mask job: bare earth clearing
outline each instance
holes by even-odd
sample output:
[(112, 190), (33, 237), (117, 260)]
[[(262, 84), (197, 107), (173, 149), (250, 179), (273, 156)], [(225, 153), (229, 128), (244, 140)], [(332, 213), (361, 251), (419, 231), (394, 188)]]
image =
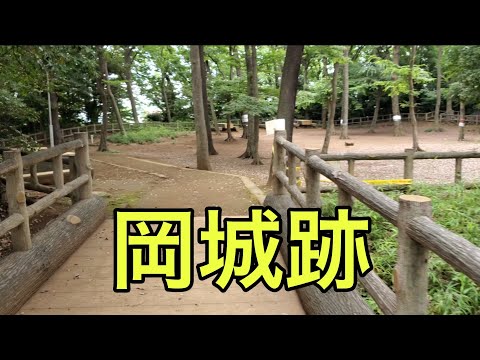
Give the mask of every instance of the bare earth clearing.
[[(233, 132), (236, 141), (229, 143), (225, 142), (226, 134), (213, 135), (215, 147), (219, 155), (209, 157), (214, 171), (232, 174), (247, 176), (265, 191), (271, 156), (273, 136), (265, 136), (265, 129), (260, 129), (260, 142), (259, 146), (260, 156), (264, 165), (256, 166), (251, 166), (251, 160), (237, 158), (245, 149), (247, 140), (240, 138), (242, 132)], [(355, 145), (346, 147), (345, 140), (339, 140), (339, 134), (332, 136), (329, 154), (399, 152), (412, 146), (412, 142), (409, 124), (404, 124), (405, 136), (393, 137), (393, 126), (379, 125), (375, 134), (367, 133), (367, 128), (349, 128), (349, 142)], [(195, 168), (196, 164), (195, 147), (195, 135), (178, 137), (176, 140), (166, 140), (160, 143), (145, 145), (120, 145), (110, 144), (110, 151), (118, 151), (126, 155), (184, 167)], [(443, 125), (444, 132), (425, 132), (426, 129), (432, 128), (433, 123), (420, 123), (419, 128), (420, 145), (424, 151), (480, 151), (480, 133), (475, 127), (466, 127), (466, 140), (462, 142), (457, 141), (457, 125)], [(414, 180), (432, 183), (453, 183), (455, 160), (451, 160), (415, 160), (414, 171)], [(355, 175), (362, 179), (394, 179), (403, 177), (403, 161), (355, 161)], [(294, 130), (293, 142), (304, 148), (322, 148), (325, 130), (312, 128), (300, 128)], [(463, 171), (462, 178), (466, 181), (480, 180), (480, 159), (465, 159), (463, 163)], [(347, 171), (347, 163), (343, 162), (332, 162), (330, 163)]]

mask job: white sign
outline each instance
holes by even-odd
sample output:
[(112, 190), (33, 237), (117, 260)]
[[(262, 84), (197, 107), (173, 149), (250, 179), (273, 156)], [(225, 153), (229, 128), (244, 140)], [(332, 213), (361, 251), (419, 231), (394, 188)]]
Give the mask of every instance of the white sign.
[(464, 122), (459, 122), (459, 126), (458, 124), (459, 127), (464, 127), (465, 126)]
[(344, 123), (343, 119), (340, 119), (340, 124), (343, 125)]
[(274, 135), (275, 130), (285, 130), (285, 119), (275, 119), (273, 120), (267, 121), (265, 122), (266, 128), (266, 135)]
[(393, 117), (393, 121), (400, 121), (401, 120), (401, 116), (399, 115), (394, 115)]
[(248, 123), (248, 114), (244, 114), (243, 116), (242, 114), (242, 123)]

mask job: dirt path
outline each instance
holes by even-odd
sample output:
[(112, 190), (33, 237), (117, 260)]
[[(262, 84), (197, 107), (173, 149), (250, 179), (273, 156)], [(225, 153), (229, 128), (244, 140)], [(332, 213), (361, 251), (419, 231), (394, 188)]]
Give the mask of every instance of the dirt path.
[[(221, 206), (224, 215), (247, 215), (249, 207), (258, 203), (245, 186), (241, 179), (237, 177), (203, 171), (184, 169), (147, 162), (128, 157), (123, 153), (101, 153), (93, 151), (91, 156), (93, 165), (95, 169), (94, 190), (105, 192), (111, 195), (109, 211), (116, 207), (173, 208), (193, 208), (196, 216), (203, 216), (205, 207), (212, 206)], [(138, 169), (139, 171), (125, 169), (124, 167)]]
[[(113, 220), (108, 218), (29, 300), (17, 314), (204, 314), (287, 314), (303, 315), (304, 311), (296, 291), (270, 292), (262, 283), (246, 293), (234, 282), (226, 293), (222, 293), (212, 285), (212, 279), (199, 280), (194, 270), (194, 286), (187, 292), (166, 292), (160, 279), (148, 278), (142, 284), (133, 284), (129, 293), (116, 293), (112, 291), (114, 270), (113, 229)], [(221, 206), (224, 216), (236, 216), (247, 215), (249, 206), (258, 204), (239, 177), (202, 171), (183, 169), (133, 159), (121, 153), (99, 153), (92, 149), (91, 159), (95, 170), (94, 190), (110, 193), (109, 216), (114, 207), (177, 208), (193, 208), (195, 212), (194, 250), (194, 266), (205, 261), (205, 247), (196, 240), (197, 228), (205, 226), (204, 208), (208, 206)], [(276, 261), (285, 268), (284, 259), (279, 255)]]

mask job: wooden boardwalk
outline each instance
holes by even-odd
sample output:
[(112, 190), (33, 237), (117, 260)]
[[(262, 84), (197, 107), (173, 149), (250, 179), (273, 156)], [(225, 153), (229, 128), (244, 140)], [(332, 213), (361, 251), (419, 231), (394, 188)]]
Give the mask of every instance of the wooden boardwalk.
[[(194, 286), (187, 292), (165, 292), (160, 278), (147, 278), (144, 284), (132, 284), (130, 293), (113, 293), (113, 220), (106, 220), (97, 230), (56, 272), (21, 309), (17, 314), (159, 314), (272, 314), (283, 315), (305, 314), (296, 291), (269, 292), (261, 283), (246, 294), (234, 281), (226, 292), (222, 293), (212, 285), (213, 277), (200, 282), (195, 273)], [(205, 256), (204, 246), (197, 243), (195, 238), (194, 259), (196, 264), (203, 261)], [(204, 217), (199, 217), (195, 219), (195, 228), (204, 225)], [(277, 263), (285, 266), (280, 254)]]

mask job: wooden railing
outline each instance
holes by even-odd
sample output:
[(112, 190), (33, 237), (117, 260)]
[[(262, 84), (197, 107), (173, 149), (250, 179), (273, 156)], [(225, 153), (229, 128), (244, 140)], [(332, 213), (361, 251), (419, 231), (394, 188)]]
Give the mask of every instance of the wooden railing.
[(465, 152), (414, 152), (413, 149), (405, 149), (405, 153), (378, 153), (374, 154), (352, 153), (339, 155), (335, 154), (316, 154), (324, 161), (348, 161), (348, 172), (352, 175), (354, 175), (355, 167), (355, 161), (360, 160), (404, 160), (404, 179), (413, 179), (414, 165), (414, 160), (439, 159), (455, 159), (454, 183), (459, 183), (462, 179), (462, 159), (473, 158), (480, 158), (480, 152), (473, 151)]
[[(158, 127), (164, 127), (177, 130), (178, 131), (191, 131), (195, 130), (195, 122), (173, 122), (169, 123), (163, 122), (146, 122), (137, 124), (131, 123), (125, 123), (123, 124), (126, 130), (131, 130), (149, 126)], [(71, 141), (76, 133), (86, 132), (90, 135), (101, 134), (102, 124), (92, 124), (90, 125), (81, 126), (62, 129), (62, 137), (63, 141)], [(43, 145), (48, 146), (49, 142), (49, 136), (48, 132), (39, 132), (31, 134), (24, 134), (24, 136), (31, 139), (37, 143)], [(110, 134), (120, 132), (120, 126), (116, 123), (108, 124), (107, 131)], [(0, 139), (0, 146), (5, 147), (8, 143), (8, 139)]]
[[(367, 116), (363, 117), (353, 117), (348, 120), (349, 126), (353, 125), (355, 126), (357, 125), (361, 127), (364, 126), (370, 126), (373, 120), (374, 116)], [(435, 112), (429, 112), (425, 113), (415, 113), (417, 121), (430, 121), (434, 118)], [(385, 115), (379, 115), (376, 122), (379, 123), (393, 122), (393, 114), (389, 114)], [(410, 113), (401, 113), (402, 121), (410, 121)], [(340, 125), (340, 118), (334, 121), (336, 125)], [(317, 127), (318, 125), (318, 119), (317, 121)]]
[[(352, 206), (354, 197), (382, 216), (398, 228), (398, 259), (394, 274), (395, 292), (387, 286), (373, 270), (364, 277), (359, 277), (359, 281), (375, 301), (384, 314), (426, 314), (428, 302), (428, 250), (434, 252), (454, 268), (470, 277), (476, 284), (480, 286), (480, 248), (463, 238), (435, 223), (431, 218), (432, 211), (430, 198), (413, 195), (401, 195), (398, 202), (348, 173), (331, 166), (319, 156), (317, 150), (309, 149), (305, 150), (286, 140), (286, 131), (275, 131), (273, 168), (274, 174), (273, 195), (290, 194), (292, 198), (300, 207), (321, 208), (320, 173), (338, 186), (338, 205)], [(306, 164), (306, 195), (302, 194), (296, 184), (296, 157)], [(422, 158), (422, 154), (411, 153), (406, 155), (401, 154), (397, 157), (413, 164), (413, 158)], [(360, 160), (359, 155), (350, 160)], [(288, 153), (287, 165), (284, 160)], [(332, 159), (337, 155), (328, 155)]]
[[(459, 112), (455, 112), (451, 114), (442, 113), (440, 116), (440, 121), (443, 122), (451, 122), (458, 123), (460, 119), (460, 115)], [(479, 125), (480, 121), (480, 115), (466, 115), (463, 117), (465, 125)]]
[[(0, 223), (0, 237), (11, 230), (13, 250), (18, 251), (23, 251), (31, 249), (32, 245), (30, 233), (29, 219), (53, 204), (60, 198), (72, 194), (72, 201), (74, 202), (90, 198), (92, 194), (92, 184), (91, 167), (89, 159), (88, 140), (87, 133), (75, 133), (74, 140), (48, 149), (32, 153), (22, 157), (19, 150), (5, 151), (3, 155), (5, 160), (0, 165), (0, 176), (5, 176), (6, 182), (6, 194), (9, 216)], [(23, 168), (31, 168), (40, 163), (48, 160), (52, 161), (55, 190), (28, 207), (26, 203), (25, 188), (23, 173)], [(70, 169), (69, 182), (64, 183), (62, 154), (71, 151), (76, 151)], [(35, 182), (34, 175), (29, 181)]]

